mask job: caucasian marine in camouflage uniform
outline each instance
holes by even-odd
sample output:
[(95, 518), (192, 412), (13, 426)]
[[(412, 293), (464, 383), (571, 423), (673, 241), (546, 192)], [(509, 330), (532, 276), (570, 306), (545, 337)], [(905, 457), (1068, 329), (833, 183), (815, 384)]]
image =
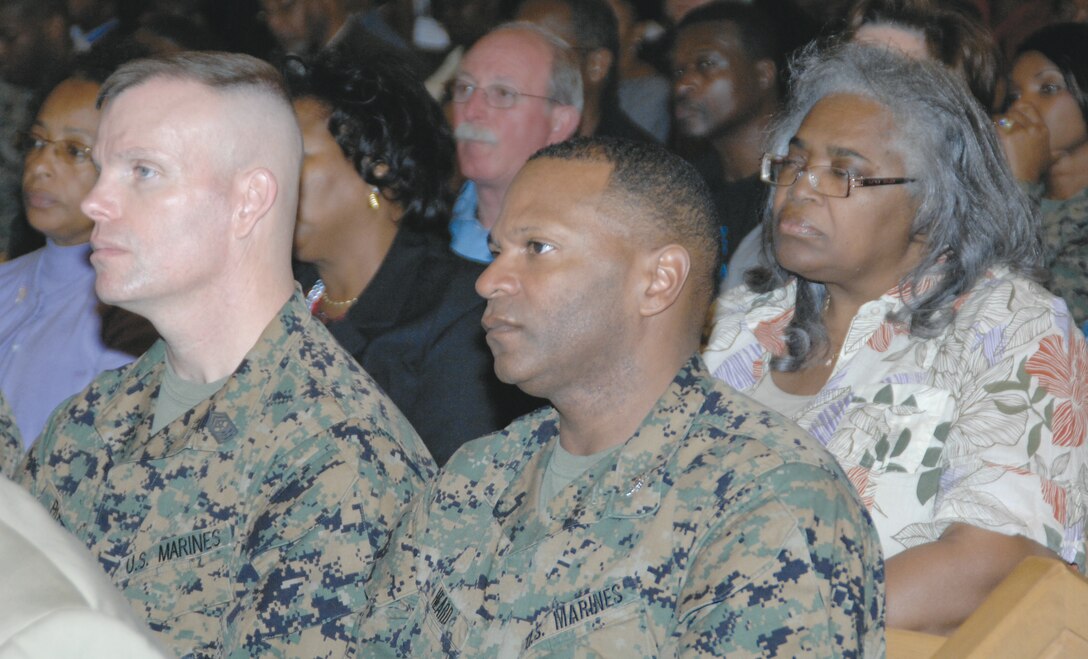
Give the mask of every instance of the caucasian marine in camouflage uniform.
[(433, 464), (418, 436), (390, 401), (309, 313), (291, 277), (290, 254), (301, 151), (299, 129), (277, 73), (267, 64), (243, 55), (189, 53), (162, 60), (138, 60), (122, 66), (103, 86), (104, 111), (93, 155), (102, 172), (82, 208), (95, 222), (92, 259), (99, 298), (148, 318), (164, 338), (134, 364), (102, 375), (57, 410), (23, 466), (22, 481), (66, 528), (82, 539), (135, 608), (175, 653), (188, 656), (340, 656), (350, 648), (349, 614), (363, 608), (372, 561), (411, 499), (433, 473)]

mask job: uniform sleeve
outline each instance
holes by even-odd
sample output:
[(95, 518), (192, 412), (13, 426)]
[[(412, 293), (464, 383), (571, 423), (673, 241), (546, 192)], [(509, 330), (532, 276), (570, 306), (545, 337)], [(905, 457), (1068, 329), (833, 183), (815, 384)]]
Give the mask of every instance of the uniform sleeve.
[(23, 444), (20, 432), (14, 421), (11, 409), (0, 394), (0, 475), (12, 478), (16, 472), (16, 468), (22, 457)]
[[(948, 429), (942, 464), (920, 478), (919, 499), (935, 498), (933, 534), (939, 535), (950, 523), (959, 522), (1000, 533), (1025, 535), (1084, 568), (1083, 511), (1088, 500), (1088, 456), (1084, 442), (1088, 427), (1088, 353), (1083, 334), (1069, 320), (1062, 302), (1018, 287), (1012, 299), (997, 295), (978, 316), (1003, 313), (1003, 322), (988, 332), (964, 339), (978, 344), (964, 346), (964, 360), (943, 366), (950, 371), (946, 377), (959, 379), (957, 415)], [(909, 542), (914, 529), (909, 526), (900, 533)]]
[[(352, 645), (352, 614), (363, 610), (367, 600), (367, 582), (376, 554), (384, 547), (393, 528), (415, 492), (422, 487), (422, 477), (404, 459), (399, 446), (383, 433), (356, 422), (345, 422), (326, 431), (336, 436), (331, 442), (317, 437), (310, 446), (327, 446), (300, 464), (292, 464), (291, 471), (278, 478), (282, 484), (262, 511), (256, 514), (244, 540), (243, 554), (247, 561), (240, 569), (236, 587), (244, 590), (225, 615), (224, 654), (228, 656), (343, 656)], [(358, 454), (343, 447), (354, 444), (365, 447)]]
[(813, 466), (790, 463), (765, 475), (759, 481), (743, 485), (722, 506), (722, 515), (694, 555), (680, 597), (677, 656), (733, 656), (879, 656), (883, 654), (883, 570), (877, 534), (843, 477)]
[[(48, 507), (55, 502), (47, 501), (44, 497), (46, 475), (58, 460), (68, 464), (77, 461), (83, 464), (73, 466), (84, 467), (83, 477), (97, 476), (97, 468), (89, 464), (84, 456), (73, 451), (67, 451), (61, 455), (52, 456), (57, 444), (59, 428), (63, 427), (61, 420), (67, 412), (75, 397), (72, 397), (60, 404), (51, 414), (42, 432), (35, 440), (15, 470), (13, 479)], [(73, 484), (72, 491), (74, 491), (74, 481), (66, 475), (55, 474), (56, 477), (65, 479), (65, 485)]]
[(429, 505), (434, 495), (433, 484), (415, 501), (410, 511), (400, 521), (390, 541), (378, 559), (370, 581), (371, 600), (367, 608), (356, 620), (357, 656), (382, 658), (391, 657), (412, 658), (413, 641), (419, 636), (424, 613), (420, 595), (420, 580), (426, 578), (430, 571), (424, 562), (418, 539), (426, 530), (429, 517)]

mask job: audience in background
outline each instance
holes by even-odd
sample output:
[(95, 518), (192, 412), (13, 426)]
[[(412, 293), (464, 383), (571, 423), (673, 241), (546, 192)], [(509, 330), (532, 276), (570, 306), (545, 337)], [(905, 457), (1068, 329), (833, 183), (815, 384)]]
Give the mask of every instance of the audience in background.
[[(768, 126), (779, 104), (780, 85), (779, 68), (783, 61), (776, 28), (770, 17), (757, 6), (735, 3), (715, 2), (690, 11), (677, 27), (672, 56), (674, 109), (677, 129), (683, 136), (703, 141), (711, 147), (708, 164), (700, 168), (710, 184), (718, 214), (723, 254), (730, 269), (737, 272), (726, 285), (735, 285), (743, 271), (756, 264), (758, 252), (758, 225), (767, 195), (766, 188), (759, 180), (759, 165)], [(748, 247), (734, 263), (729, 262), (748, 235)]]
[(457, 161), (461, 173), (466, 179), (454, 205), (450, 227), (452, 250), (465, 258), (484, 263), (491, 261), (487, 238), (496, 221), (509, 185), (531, 154), (543, 146), (563, 141), (574, 135), (579, 124), (582, 105), (582, 81), (577, 58), (566, 43), (548, 31), (529, 23), (513, 23), (500, 26), (482, 38), (466, 53), (451, 84), (452, 124), (457, 145)]
[(447, 186), (453, 170), (454, 144), (441, 111), (405, 65), (376, 49), (361, 67), (335, 52), (321, 58), (310, 68), (288, 77), (303, 138), (304, 154), (300, 203), (295, 238), (295, 257), (306, 264), (296, 270), (311, 309), (408, 418), (440, 466), (464, 442), (498, 429), (536, 406), (515, 388), (497, 381), (480, 323), (484, 302), (474, 291), (474, 282), (484, 268), (449, 251), (447, 230), (451, 197)]
[(161, 12), (143, 14), (139, 20), (138, 26), (132, 34), (130, 39), (142, 45), (154, 54), (171, 54), (188, 50), (222, 50), (222, 45), (218, 39), (198, 17)]
[(432, 0), (432, 13), (443, 26), (450, 41), (450, 48), (445, 54), (443, 58), (426, 78), (425, 85), (432, 97), (441, 101), (448, 100), (448, 82), (456, 73), (465, 51), (497, 24), (500, 11), (500, 0)]
[(618, 93), (618, 77), (619, 43), (616, 18), (606, 0), (520, 0), (514, 15), (515, 20), (533, 23), (548, 30), (568, 43), (579, 60), (583, 90), (583, 104), (578, 134), (582, 136), (604, 136), (652, 142), (652, 137), (632, 121), (619, 106)]
[(1048, 26), (1023, 41), (1012, 65), (1009, 83), (1009, 109), (997, 119), (998, 132), (1014, 173), (1019, 180), (1028, 183), (1033, 194), (1040, 197), (1049, 289), (1067, 301), (1077, 324), (1084, 325), (1088, 319), (1088, 25), (1071, 23)]
[(956, 2), (933, 0), (860, 0), (851, 10), (843, 37), (849, 40), (894, 48), (912, 57), (928, 58), (943, 64), (963, 78), (974, 96), (985, 109), (993, 110), (997, 101), (996, 88), (999, 74), (998, 53), (991, 34), (972, 12)]
[(70, 23), (69, 32), (73, 48), (78, 52), (84, 52), (88, 50), (97, 42), (112, 32), (120, 28), (121, 24), (118, 10), (120, 0), (66, 0), (67, 12)]
[(29, 127), (35, 113), (36, 93), (47, 91), (56, 83), (69, 62), (71, 49), (67, 31), (67, 22), (63, 0), (5, 0), (0, 6), (0, 262), (20, 254), (19, 243), (26, 225), (21, 217), (20, 188), (24, 160), (17, 148), (17, 135)]
[(776, 188), (764, 225), (767, 268), (748, 272), (746, 287), (726, 292), (719, 300), (705, 356), (714, 375), (799, 422), (838, 458), (876, 521), (887, 561), (888, 626), (946, 633), (954, 630), (1025, 556), (1061, 557), (1083, 571), (1088, 490), (1081, 476), (1088, 467), (1084, 434), (1088, 419), (1088, 347), (1064, 304), (1035, 281), (1043, 254), (1032, 207), (1005, 165), (988, 116), (946, 68), (883, 48), (848, 44), (800, 61), (787, 111), (772, 134), (762, 178)]
[(643, 19), (632, 0), (607, 0), (616, 17), (619, 42), (619, 50), (617, 58), (618, 98), (620, 107), (627, 116), (660, 143), (668, 143), (671, 124), (670, 113), (670, 100), (671, 86), (669, 80), (640, 54), (640, 50), (649, 32), (662, 30), (659, 25)]
[(125, 365), (150, 346), (154, 334), (149, 330), (141, 341), (108, 342), (105, 337), (113, 332), (104, 326), (103, 310), (94, 291), (95, 273), (89, 261), (92, 223), (79, 206), (98, 176), (90, 151), (95, 142), (99, 118), (96, 101), (100, 85), (118, 64), (139, 51), (97, 49), (76, 65), (74, 73), (50, 91), (29, 130), (21, 134), (20, 146), (24, 157), (22, 188), (28, 224), (47, 238), (45, 247), (0, 265), (0, 388), (10, 405), (27, 448), (38, 436), (55, 406), (85, 387), (100, 371)]
[(63, 0), (6, 0), (0, 8), (0, 74), (4, 81), (28, 89), (40, 89), (51, 83), (55, 83), (69, 62), (72, 49), (66, 31), (69, 24)]
[(711, 3), (714, 0), (663, 0), (663, 9), (665, 17), (670, 21), (672, 25), (678, 25), (688, 13), (700, 7)]
[(407, 43), (385, 20), (376, 8), (355, 12), (353, 0), (260, 0), (262, 17), (282, 50), (288, 53), (308, 58), (317, 54), (321, 49), (338, 44), (368, 43), (377, 40), (400, 51), (407, 52)]

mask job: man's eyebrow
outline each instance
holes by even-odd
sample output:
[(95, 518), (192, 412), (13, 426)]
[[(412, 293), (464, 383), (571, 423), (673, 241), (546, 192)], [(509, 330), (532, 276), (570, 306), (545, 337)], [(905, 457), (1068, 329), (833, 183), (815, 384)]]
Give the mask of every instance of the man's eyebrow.
[(116, 154), (116, 159), (122, 159), (127, 160), (145, 158), (153, 158), (160, 157), (162, 154), (154, 150), (143, 147), (132, 147), (121, 151)]

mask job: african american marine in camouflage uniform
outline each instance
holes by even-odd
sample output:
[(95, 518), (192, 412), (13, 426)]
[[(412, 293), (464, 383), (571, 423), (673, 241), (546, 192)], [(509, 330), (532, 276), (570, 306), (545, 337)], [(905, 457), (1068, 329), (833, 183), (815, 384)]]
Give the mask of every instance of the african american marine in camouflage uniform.
[(311, 657), (342, 654), (349, 649), (349, 614), (362, 608), (373, 560), (412, 497), (433, 473), (433, 465), (421, 441), (392, 403), (309, 313), (292, 279), (289, 261), (301, 150), (300, 132), (276, 71), (248, 56), (189, 53), (162, 60), (139, 60), (122, 66), (103, 86), (104, 109), (93, 157), (102, 170), (82, 209), (96, 222), (92, 240), (97, 292), (103, 300), (147, 317), (164, 338), (133, 365), (103, 374), (57, 410), (23, 466), (22, 481), (87, 546), (164, 643), (179, 655)]
[(370, 580), (372, 602), (359, 620), (359, 656), (534, 656), (877, 656), (883, 652), (883, 570), (878, 540), (869, 518), (832, 456), (794, 424), (712, 379), (696, 352), (718, 261), (710, 200), (695, 171), (659, 148), (597, 138), (566, 143), (539, 152), (516, 178), (490, 240), (496, 259), (476, 284), (489, 303), (483, 319), (499, 376), (554, 404), (458, 451), (401, 522)]

